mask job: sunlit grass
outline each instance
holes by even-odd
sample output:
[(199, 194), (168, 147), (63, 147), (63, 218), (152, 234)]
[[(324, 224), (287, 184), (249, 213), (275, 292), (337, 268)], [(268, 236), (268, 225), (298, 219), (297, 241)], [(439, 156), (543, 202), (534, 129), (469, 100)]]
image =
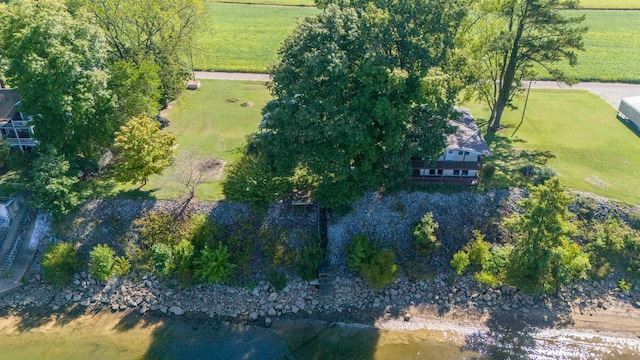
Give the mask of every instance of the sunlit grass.
[(307, 7), (275, 6), (263, 6), (236, 4), (206, 3), (207, 18), (207, 25), (197, 42), (193, 54), (194, 68), (201, 70), (206, 70), (244, 72), (267, 72), (269, 66), (276, 62), (278, 50), (285, 38), (292, 34), (296, 26), (297, 22), (318, 12), (317, 8)]
[[(557, 171), (561, 178), (568, 187), (582, 191), (590, 192), (633, 204), (640, 204), (640, 160), (640, 138), (616, 118), (615, 110), (595, 95), (586, 91), (572, 90), (532, 90), (523, 124), (512, 139), (511, 136), (521, 119), (523, 99), (519, 99), (519, 110), (506, 112), (503, 121), (504, 129), (494, 137), (488, 136), (492, 149), (501, 148), (498, 152), (499, 157), (507, 158), (512, 164), (502, 164), (504, 169), (509, 169), (510, 174), (499, 174), (514, 179), (521, 164), (517, 159), (511, 159), (509, 148), (524, 149), (530, 157), (528, 162), (547, 155), (552, 155), (547, 164)], [(477, 104), (467, 104), (477, 119), (486, 119), (489, 114), (487, 109)], [(505, 160), (498, 158), (488, 158), (489, 162)]]

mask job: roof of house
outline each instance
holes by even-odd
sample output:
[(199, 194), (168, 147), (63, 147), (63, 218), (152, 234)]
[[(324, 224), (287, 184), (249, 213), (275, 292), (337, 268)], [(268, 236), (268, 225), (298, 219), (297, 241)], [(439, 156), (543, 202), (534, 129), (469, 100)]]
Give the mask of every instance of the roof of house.
[(456, 108), (457, 111), (461, 113), (461, 117), (457, 120), (451, 120), (450, 124), (457, 127), (456, 133), (448, 136), (447, 141), (447, 149), (458, 149), (475, 152), (484, 155), (491, 155), (491, 152), (469, 110), (462, 108)]
[(16, 105), (20, 100), (20, 95), (13, 91), (9, 89), (0, 89), (0, 121), (4, 121), (13, 120), (17, 114)]

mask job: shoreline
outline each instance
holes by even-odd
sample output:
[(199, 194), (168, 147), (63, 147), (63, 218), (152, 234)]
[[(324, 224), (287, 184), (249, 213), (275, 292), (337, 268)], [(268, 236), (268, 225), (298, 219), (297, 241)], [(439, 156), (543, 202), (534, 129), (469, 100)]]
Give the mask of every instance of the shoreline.
[[(78, 319), (103, 314), (138, 321), (160, 321), (171, 318), (182, 318), (186, 320), (267, 327), (282, 321), (322, 322), (350, 326), (363, 326), (392, 331), (435, 330), (466, 334), (507, 330), (532, 332), (563, 330), (580, 333), (640, 340), (640, 301), (635, 300), (640, 294), (612, 289), (605, 283), (598, 287), (589, 288), (584, 284), (565, 289), (560, 295), (529, 296), (506, 287), (495, 289), (482, 289), (470, 279), (462, 279), (453, 285), (437, 277), (430, 281), (412, 282), (403, 278), (381, 291), (369, 290), (360, 279), (337, 279), (333, 298), (321, 300), (314, 286), (302, 281), (292, 282), (280, 293), (276, 293), (268, 283), (261, 283), (252, 290), (231, 286), (216, 285), (179, 289), (174, 289), (151, 276), (144, 276), (140, 282), (127, 279), (113, 279), (106, 283), (98, 283), (80, 274), (72, 285), (57, 289), (43, 284), (37, 275), (19, 290), (0, 296), (0, 323), (20, 318), (27, 324), (39, 324), (51, 321), (62, 324)], [(595, 294), (597, 288), (607, 289), (603, 292), (612, 296), (582, 297), (586, 293)], [(465, 300), (465, 294), (471, 292), (471, 296)], [(355, 293), (362, 293), (356, 298), (351, 297)], [(415, 289), (399, 293), (403, 289)]]

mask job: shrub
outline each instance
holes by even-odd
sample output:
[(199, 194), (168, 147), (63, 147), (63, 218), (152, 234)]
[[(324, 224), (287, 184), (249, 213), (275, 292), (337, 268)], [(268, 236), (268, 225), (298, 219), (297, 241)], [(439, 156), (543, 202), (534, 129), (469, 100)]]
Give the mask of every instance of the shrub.
[(634, 211), (629, 214), (629, 224), (632, 229), (640, 231), (640, 211)]
[(111, 277), (114, 273), (115, 259), (115, 251), (106, 244), (97, 244), (90, 253), (90, 259), (89, 268), (91, 276), (95, 279), (101, 281), (105, 281)]
[(175, 272), (177, 277), (179, 281), (182, 285), (187, 285), (192, 283), (193, 265), (194, 246), (189, 240), (185, 239), (180, 242), (180, 243), (173, 247), (172, 251), (175, 264)]
[(303, 278), (301, 279), (308, 281), (317, 278), (318, 272), (318, 268), (324, 258), (324, 254), (318, 242), (314, 242), (313, 244), (310, 244), (297, 254), (294, 264), (295, 271)]
[(375, 251), (370, 260), (366, 263), (362, 269), (362, 275), (367, 282), (376, 288), (381, 289), (396, 280), (398, 267), (395, 263), (395, 257), (394, 252), (388, 249)]
[(201, 251), (200, 256), (195, 263), (196, 267), (195, 271), (195, 275), (198, 280), (205, 283), (219, 283), (227, 281), (231, 279), (235, 265), (230, 262), (229, 255), (227, 247), (222, 244), (222, 242), (218, 242), (217, 247), (213, 248), (207, 246)]
[(496, 287), (499, 283), (495, 275), (487, 271), (483, 270), (474, 274), (474, 277), (480, 284), (491, 287)]
[(609, 262), (605, 262), (601, 265), (592, 267), (594, 268), (593, 272), (592, 277), (598, 280), (602, 280), (603, 279), (612, 273), (613, 271)]
[(548, 180), (552, 179), (553, 178), (557, 175), (557, 172), (552, 168), (548, 166), (544, 166), (542, 167), (536, 167), (534, 171), (535, 177), (535, 179), (534, 184), (539, 185), (544, 183)]
[(618, 281), (618, 287), (623, 291), (628, 291), (632, 289), (632, 284), (628, 282), (623, 278)]
[(414, 244), (422, 254), (429, 255), (438, 250), (441, 245), (436, 236), (435, 232), (439, 226), (437, 222), (433, 218), (433, 214), (430, 212), (423, 216), (423, 217), (418, 223), (414, 225), (412, 233), (414, 240)]
[(191, 217), (189, 221), (189, 233), (187, 238), (193, 246), (196, 253), (202, 250), (207, 245), (213, 245), (221, 239), (221, 230), (216, 223), (211, 220), (206, 214), (196, 214)]
[(151, 248), (151, 257), (157, 274), (163, 277), (167, 277), (171, 276), (175, 267), (174, 258), (172, 250), (170, 246), (164, 243), (156, 243)]
[(266, 276), (266, 280), (270, 282), (274, 288), (276, 292), (278, 292), (282, 291), (287, 284), (287, 279), (285, 275), (281, 273), (274, 269), (273, 269), (268, 272)]
[(141, 219), (137, 219), (134, 223), (139, 229), (140, 235), (144, 244), (149, 246), (153, 244), (160, 243), (172, 245), (176, 243), (180, 236), (180, 232), (178, 228), (179, 224), (170, 213), (165, 213), (156, 212), (148, 214)]
[(496, 169), (496, 167), (494, 164), (488, 163), (484, 165), (481, 171), (482, 171), (482, 177), (487, 178), (487, 179), (492, 177), (495, 173)]
[(42, 269), (44, 280), (48, 283), (55, 285), (64, 285), (71, 282), (74, 273), (79, 270), (80, 265), (77, 256), (77, 251), (71, 243), (64, 242), (49, 246), (42, 262)]
[(453, 268), (458, 275), (463, 275), (466, 270), (467, 267), (470, 263), (469, 255), (467, 252), (463, 251), (459, 251), (454, 254), (453, 258), (450, 262), (451, 267)]
[(468, 249), (468, 256), (471, 263), (475, 265), (484, 265), (491, 255), (490, 250), (490, 244), (484, 240), (484, 235), (475, 229), (473, 232), (474, 236), (474, 240), (467, 245)]
[(114, 271), (115, 275), (119, 277), (121, 277), (127, 275), (130, 271), (131, 266), (129, 262), (126, 258), (120, 256), (115, 258)]
[(370, 242), (368, 236), (363, 234), (359, 234), (354, 237), (351, 244), (348, 249), (348, 260), (347, 258), (348, 267), (353, 271), (361, 271), (368, 260), (371, 258), (372, 254), (375, 250), (374, 246)]

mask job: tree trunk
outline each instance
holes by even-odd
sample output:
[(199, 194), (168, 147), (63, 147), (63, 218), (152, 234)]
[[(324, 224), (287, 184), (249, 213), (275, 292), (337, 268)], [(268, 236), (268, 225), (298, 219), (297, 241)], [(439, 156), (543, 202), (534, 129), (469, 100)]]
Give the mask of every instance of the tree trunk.
[(494, 107), (491, 124), (489, 130), (494, 132), (500, 129), (501, 122), (501, 118), (505, 108), (508, 104), (513, 90), (513, 84), (518, 66), (519, 58), (520, 42), (528, 15), (530, 0), (526, 0), (524, 9), (518, 20), (518, 25), (514, 39), (511, 48), (508, 61), (503, 72), (498, 97)]

